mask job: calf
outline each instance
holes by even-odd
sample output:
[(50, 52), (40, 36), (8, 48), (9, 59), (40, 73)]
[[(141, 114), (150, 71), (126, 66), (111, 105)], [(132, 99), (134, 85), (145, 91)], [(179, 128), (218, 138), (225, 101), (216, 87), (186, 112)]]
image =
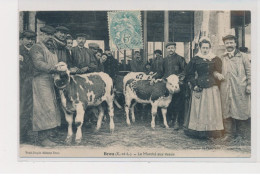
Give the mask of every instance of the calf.
[[(171, 102), (173, 93), (180, 91), (179, 84), (179, 79), (177, 75), (170, 75), (166, 80), (162, 79), (157, 80), (152, 83), (149, 77), (143, 73), (129, 73), (124, 77), (123, 84), (123, 88), (125, 99), (125, 103), (126, 121), (128, 125), (130, 125), (129, 112), (129, 108), (131, 111), (132, 122), (135, 122), (134, 107), (137, 103), (151, 104), (152, 108), (151, 109), (152, 117), (151, 126), (154, 130), (155, 126), (155, 119), (157, 112), (158, 107), (161, 107), (163, 117), (164, 127), (169, 128), (166, 118), (167, 108)], [(132, 106), (131, 105), (132, 100), (136, 100)]]
[[(73, 114), (67, 107), (68, 103), (76, 110), (75, 124), (77, 128), (75, 140), (76, 143), (80, 143), (82, 138), (82, 132), (81, 128), (83, 124), (85, 111), (87, 106), (98, 106), (99, 114), (97, 123), (96, 130), (100, 129), (102, 121), (104, 114), (104, 110), (101, 103), (105, 101), (108, 106), (108, 111), (110, 118), (110, 131), (113, 132), (114, 128), (114, 120), (113, 122), (114, 115), (113, 98), (114, 100), (113, 85), (112, 80), (108, 74), (102, 72), (77, 75), (71, 75), (67, 69), (66, 74), (62, 76), (56, 74), (54, 78), (55, 85), (61, 90), (59, 90), (61, 98), (63, 110), (64, 110), (66, 120), (68, 124), (68, 132), (66, 140), (66, 143), (70, 144), (72, 140), (73, 130), (72, 132)], [(65, 66), (64, 63), (60, 63), (61, 66)]]

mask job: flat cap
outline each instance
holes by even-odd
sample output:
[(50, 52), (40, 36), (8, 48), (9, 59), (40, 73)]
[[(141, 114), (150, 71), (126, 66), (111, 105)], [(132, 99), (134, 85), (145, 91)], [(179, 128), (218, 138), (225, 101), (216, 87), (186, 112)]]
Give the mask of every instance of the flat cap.
[(44, 25), (46, 26), (40, 28), (40, 31), (45, 33), (53, 35), (55, 33), (56, 29), (53, 27), (48, 25)]
[(67, 34), (66, 39), (70, 39), (73, 40), (73, 37), (69, 34)]
[(98, 49), (99, 49), (99, 45), (96, 43), (89, 43), (88, 46), (89, 48)]
[(76, 33), (76, 38), (79, 37), (85, 37), (86, 39), (87, 35), (84, 33), (78, 33), (77, 35)]
[(173, 45), (176, 46), (176, 43), (174, 42), (169, 42), (166, 44), (166, 48), (169, 46)]
[(37, 36), (36, 33), (30, 30), (26, 30), (20, 34), (20, 38), (25, 38), (23, 37), (30, 38), (35, 38)]
[(69, 33), (69, 29), (63, 26), (58, 26), (57, 28), (56, 26), (56, 31), (60, 31), (65, 33)]
[(154, 51), (154, 54), (158, 53), (158, 54), (162, 55), (162, 51), (158, 49)]
[(236, 40), (236, 37), (233, 35), (230, 34), (225, 36), (221, 39), (224, 41), (228, 39), (232, 39)]

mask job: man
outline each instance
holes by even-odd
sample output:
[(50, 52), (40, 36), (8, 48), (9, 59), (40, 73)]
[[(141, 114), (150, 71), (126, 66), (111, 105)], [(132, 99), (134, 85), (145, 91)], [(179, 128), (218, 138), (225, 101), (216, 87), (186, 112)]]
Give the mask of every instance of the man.
[[(251, 115), (250, 108), (251, 80), (251, 66), (247, 56), (245, 53), (243, 53), (236, 49), (236, 37), (232, 35), (228, 35), (223, 37), (223, 41), (226, 48), (226, 51), (222, 57), (222, 73), (225, 79), (221, 82), (220, 89), (222, 104), (222, 110), (224, 121), (224, 125), (226, 133), (225, 139), (231, 140), (236, 135), (238, 140), (245, 137), (245, 131), (249, 128), (245, 128), (248, 123)], [(234, 134), (233, 129), (236, 129), (236, 134)]]
[(106, 49), (105, 52), (106, 55), (107, 53), (107, 60), (103, 63), (104, 67), (104, 72), (108, 74), (113, 80), (114, 81), (119, 69), (118, 61), (114, 58), (110, 50), (108, 49)]
[[(167, 78), (169, 76), (173, 74), (178, 75), (181, 80), (184, 79), (184, 71), (186, 63), (184, 58), (176, 53), (176, 43), (174, 42), (170, 42), (166, 44), (166, 48), (168, 55), (163, 60), (162, 68), (163, 75), (159, 75), (159, 77)], [(169, 106), (168, 109), (168, 116), (172, 121), (173, 119), (174, 126), (174, 130), (178, 130), (183, 125), (184, 107), (184, 87), (180, 85), (180, 92), (173, 95), (172, 101)]]
[(163, 62), (162, 51), (160, 50), (156, 50), (154, 51), (155, 57), (150, 63), (151, 65), (150, 71), (154, 73), (158, 73), (153, 77), (156, 79), (161, 78), (163, 73)]
[[(54, 39), (53, 44), (54, 44), (56, 53), (58, 58), (58, 62), (65, 62), (70, 69), (71, 65), (71, 56), (69, 51), (66, 47), (67, 43), (66, 42), (67, 34), (69, 33), (69, 29), (63, 26), (59, 26), (55, 28), (56, 30), (54, 34), (53, 41)], [(58, 102), (61, 113), (62, 120), (61, 122), (61, 126), (62, 128), (67, 126), (67, 123), (65, 119), (65, 115), (63, 112), (61, 102), (60, 94), (58, 89), (56, 88), (54, 89), (56, 90), (57, 102)], [(69, 111), (73, 111), (75, 110), (72, 106), (71, 102), (69, 101), (67, 101), (66, 106), (68, 107), (66, 107)], [(74, 73), (73, 69), (72, 68), (71, 72)]]
[(139, 51), (135, 51), (134, 54), (134, 58), (130, 63), (131, 71), (134, 72), (146, 72), (146, 64), (142, 59)]
[(53, 78), (52, 74), (61, 72), (57, 70), (58, 57), (56, 53), (53, 36), (56, 30), (51, 26), (46, 25), (46, 26), (40, 28), (42, 39), (42, 41), (36, 44), (31, 48), (30, 53), (34, 67), (32, 87), (33, 89), (33, 131), (38, 132), (38, 143), (43, 146), (54, 146), (57, 144), (51, 140), (52, 130), (61, 124), (60, 112), (57, 104)]
[(63, 26), (59, 26), (55, 28), (57, 29), (56, 30), (54, 34), (54, 43), (56, 52), (58, 57), (58, 61), (61, 62), (61, 61), (66, 63), (69, 67), (70, 65), (71, 60), (70, 58), (70, 54), (67, 48), (66, 47), (66, 42), (67, 34), (69, 33), (69, 29)]
[(21, 37), (21, 44), (19, 48), (19, 52), (20, 68), (20, 142), (22, 143), (26, 141), (28, 134), (27, 134), (29, 130), (32, 130), (31, 126), (33, 103), (32, 93), (33, 95), (32, 89), (33, 67), (32, 61), (30, 56), (29, 51), (35, 42), (35, 39), (36, 35), (33, 31), (27, 30), (22, 33), (20, 39)]
[(100, 52), (98, 53), (100, 53), (100, 56), (103, 52), (102, 48), (101, 50), (98, 44), (96, 43), (89, 43), (88, 46), (91, 53), (95, 60), (96, 61), (92, 61), (90, 64), (90, 72), (95, 72), (99, 71), (100, 63), (100, 59), (96, 58), (96, 53)]
[(95, 66), (96, 60), (92, 51), (91, 52), (88, 48), (84, 47), (84, 45), (86, 42), (86, 34), (82, 33), (80, 33), (76, 35), (77, 46), (72, 48), (71, 53), (72, 59), (70, 65), (71, 63), (71, 71), (75, 72), (76, 73), (82, 74), (86, 73), (93, 72), (93, 69), (97, 68)]
[(66, 47), (68, 50), (71, 56), (71, 50), (73, 46), (73, 40), (72, 36), (68, 34), (66, 38)]

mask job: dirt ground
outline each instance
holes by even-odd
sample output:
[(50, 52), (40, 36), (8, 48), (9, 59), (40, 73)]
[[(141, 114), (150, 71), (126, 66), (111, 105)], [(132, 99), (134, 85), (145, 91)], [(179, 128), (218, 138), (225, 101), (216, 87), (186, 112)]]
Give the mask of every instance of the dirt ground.
[[(147, 112), (145, 120), (140, 119), (140, 113), (136, 112), (136, 122), (128, 127), (125, 121), (124, 111), (122, 110), (115, 109), (115, 116), (114, 120), (115, 124), (115, 130), (113, 134), (110, 133), (109, 128), (109, 119), (103, 122), (100, 131), (96, 132), (95, 129), (95, 122), (89, 123), (85, 122), (82, 128), (83, 136), (82, 142), (79, 146), (88, 149), (103, 149), (105, 150), (111, 147), (117, 147), (129, 149), (135, 148), (144, 149), (163, 149), (179, 151), (182, 150), (201, 150), (208, 151), (212, 150), (217, 151), (226, 151), (245, 154), (250, 156), (251, 149), (250, 142), (250, 137), (244, 140), (227, 142), (220, 138), (214, 139), (200, 139), (192, 138), (186, 135), (182, 129), (177, 131), (172, 128), (165, 129), (161, 120), (157, 119), (156, 124), (155, 130), (151, 129), (150, 125), (151, 119), (150, 113)], [(67, 132), (66, 126), (63, 126), (57, 129), (57, 136), (53, 137), (53, 140), (58, 143), (60, 148), (64, 147), (64, 148), (68, 147), (64, 142)], [(33, 138), (27, 143), (23, 145), (34, 145)], [(74, 142), (70, 147), (77, 147)]]

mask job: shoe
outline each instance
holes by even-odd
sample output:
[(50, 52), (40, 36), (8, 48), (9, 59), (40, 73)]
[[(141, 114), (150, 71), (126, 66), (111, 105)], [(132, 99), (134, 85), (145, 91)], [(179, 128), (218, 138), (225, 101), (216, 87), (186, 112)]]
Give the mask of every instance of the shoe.
[(178, 123), (176, 122), (173, 127), (174, 131), (175, 129), (176, 131), (180, 129), (180, 127)]
[(226, 135), (220, 140), (227, 142), (232, 142), (234, 139), (235, 138), (231, 135)]
[(57, 143), (54, 142), (46, 138), (46, 139), (43, 140), (40, 144), (41, 146), (46, 147), (53, 147), (57, 146)]

